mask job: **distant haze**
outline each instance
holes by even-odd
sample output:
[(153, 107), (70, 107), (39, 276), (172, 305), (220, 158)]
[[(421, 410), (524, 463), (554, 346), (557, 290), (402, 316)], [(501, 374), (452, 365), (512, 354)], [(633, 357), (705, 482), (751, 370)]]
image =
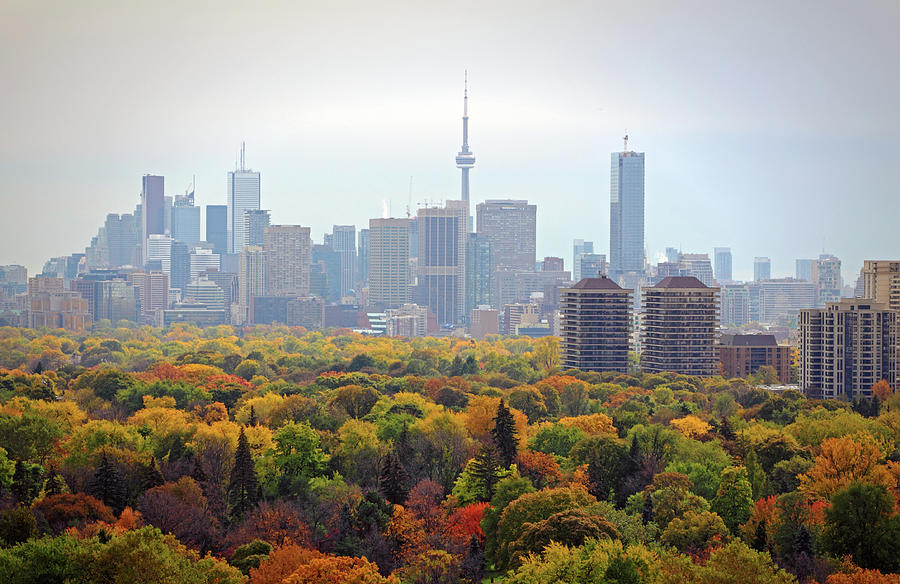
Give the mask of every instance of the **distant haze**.
[(272, 209), (272, 222), (310, 225), (316, 242), (334, 223), (366, 226), (369, 218), (382, 216), (385, 199), (393, 216), (405, 215), (411, 175), (414, 202), (459, 198), (459, 173), (453, 162), (461, 142), (463, 70), (469, 69), (470, 143), (477, 159), (471, 178), (473, 204), (486, 198), (523, 197), (538, 205), (538, 256), (562, 256), (571, 270), (572, 238), (594, 240), (596, 252), (609, 253), (609, 152), (620, 149), (626, 129), (633, 149), (646, 152), (646, 234), (648, 258), (655, 259), (666, 246), (711, 255), (714, 247), (731, 246), (736, 278), (751, 279), (753, 256), (771, 256), (773, 276), (793, 275), (794, 259), (828, 252), (842, 258), (846, 283), (852, 284), (864, 258), (899, 258), (900, 80), (900, 3), (893, 1), (690, 2), (233, 2), (54, 2), (6, 0), (0, 6), (0, 263), (23, 263), (35, 274), (47, 258), (83, 251), (109, 212), (131, 212), (138, 201), (142, 173), (165, 174), (167, 194), (181, 194), (196, 173), (198, 204), (225, 204), (226, 178), (245, 139), (248, 165), (261, 172), (262, 208)]

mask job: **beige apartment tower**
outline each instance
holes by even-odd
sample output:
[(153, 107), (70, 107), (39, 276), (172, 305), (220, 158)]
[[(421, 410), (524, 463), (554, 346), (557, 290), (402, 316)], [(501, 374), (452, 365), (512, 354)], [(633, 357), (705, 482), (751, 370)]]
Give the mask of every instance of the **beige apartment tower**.
[(870, 396), (872, 385), (884, 378), (893, 388), (898, 378), (898, 313), (888, 309), (888, 305), (868, 299), (845, 299), (839, 302), (828, 303), (824, 309), (801, 310), (798, 321), (800, 337), (800, 386), (810, 397), (851, 400), (859, 396)]
[(573, 368), (585, 371), (615, 371), (624, 373), (628, 371), (628, 357), (631, 330), (633, 290), (622, 288), (608, 277), (584, 278), (570, 288), (560, 289), (560, 325), (562, 368), (567, 369)]
[(268, 267), (267, 275), (266, 295), (308, 295), (310, 290), (311, 250), (310, 228), (297, 225), (277, 225), (264, 227), (264, 245)]
[(410, 269), (409, 265), (410, 243), (410, 220), (405, 218), (382, 218), (369, 220), (369, 259), (368, 282), (368, 305), (379, 310), (400, 306), (410, 302)]
[(865, 260), (861, 273), (863, 278), (864, 289), (863, 298), (871, 299), (878, 303), (887, 305), (890, 309), (900, 311), (900, 261)]
[(643, 288), (643, 318), (641, 368), (644, 372), (655, 373), (671, 371), (688, 375), (709, 376), (718, 374), (720, 368), (716, 341), (720, 311), (719, 289), (707, 286), (695, 277), (671, 276), (665, 278), (654, 286)]

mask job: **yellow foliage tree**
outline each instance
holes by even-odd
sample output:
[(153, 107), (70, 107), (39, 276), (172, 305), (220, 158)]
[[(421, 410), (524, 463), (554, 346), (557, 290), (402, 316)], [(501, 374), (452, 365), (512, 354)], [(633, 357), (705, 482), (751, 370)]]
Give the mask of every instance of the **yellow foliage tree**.
[(798, 476), (800, 483), (799, 489), (811, 500), (828, 500), (838, 491), (853, 481), (860, 481), (883, 485), (892, 493), (896, 487), (896, 480), (885, 464), (879, 463), (883, 457), (882, 449), (876, 441), (867, 435), (859, 435), (855, 437), (828, 438), (822, 442), (821, 449), (812, 468), (807, 472)]
[(711, 427), (708, 423), (693, 415), (689, 415), (682, 418), (674, 419), (670, 421), (670, 425), (675, 428), (687, 438), (693, 439), (708, 433)]
[(593, 414), (570, 417), (564, 417), (559, 420), (560, 424), (568, 428), (577, 428), (589, 435), (617, 435), (617, 431), (610, 417), (602, 413)]

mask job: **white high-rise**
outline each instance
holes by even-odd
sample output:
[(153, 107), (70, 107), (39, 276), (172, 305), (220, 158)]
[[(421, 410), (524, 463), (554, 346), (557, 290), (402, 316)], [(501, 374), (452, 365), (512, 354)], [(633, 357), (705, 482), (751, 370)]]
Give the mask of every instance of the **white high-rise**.
[(239, 253), (246, 239), (244, 214), (247, 210), (260, 210), (260, 173), (245, 167), (245, 153), (243, 143), (242, 146), (240, 160), (240, 168), (228, 173), (227, 237), (227, 248), (230, 253)]

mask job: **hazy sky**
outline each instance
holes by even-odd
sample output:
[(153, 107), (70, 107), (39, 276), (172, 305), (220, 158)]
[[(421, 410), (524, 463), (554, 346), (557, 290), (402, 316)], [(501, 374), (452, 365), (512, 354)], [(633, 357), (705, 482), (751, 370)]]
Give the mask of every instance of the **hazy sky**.
[(462, 72), (469, 69), (471, 146), (478, 160), (471, 176), (472, 199), (521, 197), (538, 204), (538, 256), (561, 255), (570, 269), (572, 238), (593, 239), (597, 252), (608, 253), (609, 158), (627, 128), (633, 149), (646, 152), (646, 237), (650, 259), (669, 246), (711, 254), (715, 246), (731, 246), (736, 278), (751, 278), (753, 256), (771, 256), (774, 275), (792, 275), (795, 258), (830, 252), (840, 257), (849, 284), (865, 259), (900, 257), (900, 112), (900, 5), (899, 1), (509, 2), (120, 2), (0, 0), (0, 263), (23, 263), (34, 273), (47, 258), (84, 250), (109, 212), (131, 212), (137, 202), (143, 173), (164, 174), (167, 194), (181, 194), (196, 173), (198, 204), (225, 204), (226, 176), (244, 139), (249, 165), (262, 172), (262, 207), (272, 210), (273, 222), (311, 225), (316, 242), (335, 224), (367, 225), (388, 200), (393, 216), (405, 215), (411, 175), (414, 202), (459, 198), (459, 173), (453, 162), (461, 142)]

